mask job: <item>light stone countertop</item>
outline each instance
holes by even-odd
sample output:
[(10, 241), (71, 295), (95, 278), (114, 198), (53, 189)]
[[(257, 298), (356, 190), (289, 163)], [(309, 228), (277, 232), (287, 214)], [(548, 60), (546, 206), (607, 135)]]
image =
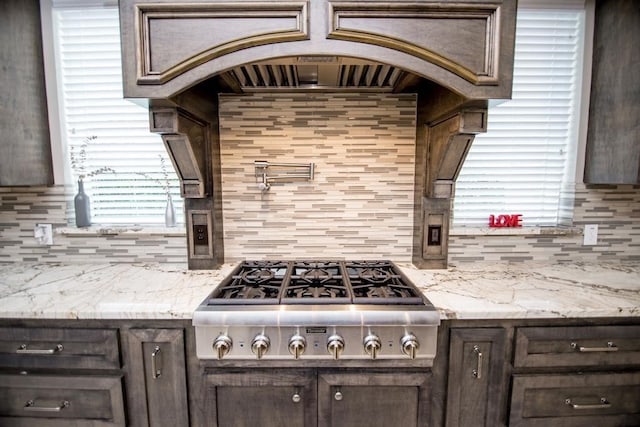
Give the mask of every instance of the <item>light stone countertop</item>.
[[(565, 264), (509, 263), (491, 264), (487, 263), (469, 264), (444, 270), (418, 270), (410, 264), (398, 263), (405, 275), (417, 285), (440, 312), (442, 319), (504, 319), (588, 317), (640, 317), (640, 264), (601, 263), (596, 265), (579, 263)], [(194, 310), (233, 268), (235, 264), (225, 264), (218, 270), (188, 271), (184, 265), (156, 264), (51, 264), (9, 263), (0, 265), (0, 318), (67, 319), (190, 319)]]

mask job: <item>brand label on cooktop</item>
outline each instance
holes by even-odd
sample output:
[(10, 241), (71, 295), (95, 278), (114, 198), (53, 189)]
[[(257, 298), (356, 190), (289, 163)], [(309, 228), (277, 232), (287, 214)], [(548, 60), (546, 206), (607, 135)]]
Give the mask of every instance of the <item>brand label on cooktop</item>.
[(327, 328), (325, 327), (307, 327), (306, 329), (306, 333), (309, 334), (326, 334), (327, 332)]

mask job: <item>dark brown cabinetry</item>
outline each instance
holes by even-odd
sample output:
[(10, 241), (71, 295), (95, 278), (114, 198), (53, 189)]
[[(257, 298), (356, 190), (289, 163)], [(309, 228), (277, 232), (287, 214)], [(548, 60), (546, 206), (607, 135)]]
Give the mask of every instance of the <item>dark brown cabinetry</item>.
[(186, 373), (185, 369), (184, 333), (182, 329), (135, 329), (123, 330), (126, 345), (123, 349), (125, 364), (129, 379), (127, 390), (128, 403), (131, 410), (130, 418), (138, 425), (184, 427), (189, 426)]
[(556, 375), (514, 375), (511, 408), (511, 426), (569, 427), (596, 426), (602, 427), (611, 426), (640, 426), (640, 372), (624, 373), (583, 373)]
[(530, 327), (516, 328), (514, 366), (516, 370), (513, 381), (510, 409), (510, 426), (536, 426), (555, 427), (594, 425), (601, 426), (640, 426), (640, 344), (640, 326), (635, 325), (613, 326), (544, 327)]
[(206, 419), (210, 426), (219, 427), (249, 427), (253, 426), (272, 427), (282, 426), (297, 427), (312, 427), (317, 425), (317, 404), (315, 372), (307, 370), (290, 370), (282, 371), (257, 369), (245, 370), (240, 371), (216, 370), (207, 374), (205, 402)]
[(479, 426), (496, 426), (504, 424), (503, 406), (505, 402), (507, 381), (508, 377), (505, 364), (506, 342), (506, 331), (502, 328), (451, 328), (449, 351), (449, 376), (448, 381), (446, 426), (450, 427)]
[(123, 377), (120, 368), (117, 334), (116, 329), (87, 329), (6, 327), (0, 329), (0, 387), (0, 425), (5, 426), (122, 426), (126, 426), (123, 398)]
[(0, 61), (2, 68), (0, 75), (0, 131), (2, 135), (2, 142), (0, 146), (0, 186), (49, 185), (53, 184), (53, 178), (44, 72), (39, 2), (35, 0), (3, 0), (0, 15)]
[(510, 426), (515, 427), (630, 426), (640, 425), (640, 325), (632, 319), (540, 319), (536, 320), (463, 320), (445, 321), (441, 323), (438, 355), (433, 367), (434, 377), (431, 421), (434, 426)]
[(596, 4), (594, 32), (593, 63), (584, 183), (597, 184), (640, 184), (640, 127), (637, 122), (640, 115), (640, 86), (637, 81), (637, 77), (640, 72), (640, 62), (637, 55), (637, 47), (640, 42), (640, 8), (636, 0), (598, 0)]
[(318, 377), (318, 415), (320, 427), (356, 426), (361, 425), (386, 427), (396, 425), (406, 427), (427, 425), (430, 401), (430, 372), (408, 372), (404, 370), (398, 372), (394, 370), (382, 373), (367, 371), (345, 373), (321, 372)]
[(388, 369), (383, 371), (355, 370), (278, 369), (274, 370), (255, 369), (231, 371), (214, 369), (206, 375), (206, 417), (209, 425), (218, 427), (233, 426), (272, 426), (329, 427), (365, 425), (386, 427), (391, 425), (416, 426), (428, 425), (430, 398), (430, 371), (409, 372), (405, 370)]

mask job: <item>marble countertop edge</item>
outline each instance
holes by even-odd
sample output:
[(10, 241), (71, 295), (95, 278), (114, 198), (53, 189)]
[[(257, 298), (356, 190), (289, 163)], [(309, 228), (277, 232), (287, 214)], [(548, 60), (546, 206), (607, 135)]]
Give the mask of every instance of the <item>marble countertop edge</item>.
[[(546, 264), (535, 263), (473, 264), (452, 267), (445, 270), (420, 270), (409, 264), (397, 263), (402, 271), (425, 295), (439, 312), (442, 320), (605, 318), (640, 317), (640, 263), (604, 263), (596, 264), (576, 263)], [(227, 263), (215, 270), (187, 270), (184, 266), (164, 264), (84, 264), (9, 263), (0, 265), (0, 318), (23, 319), (174, 319), (189, 320), (198, 306), (232, 270), (235, 264)]]

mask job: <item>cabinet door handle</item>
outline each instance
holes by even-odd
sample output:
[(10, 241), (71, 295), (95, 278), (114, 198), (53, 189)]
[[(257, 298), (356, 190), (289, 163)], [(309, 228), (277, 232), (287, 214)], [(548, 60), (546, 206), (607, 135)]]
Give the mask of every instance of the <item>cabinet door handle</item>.
[(594, 404), (579, 404), (573, 403), (572, 399), (568, 397), (565, 401), (565, 404), (570, 406), (574, 409), (578, 410), (601, 409), (611, 408), (611, 403), (604, 397), (600, 397), (600, 403)]
[(474, 345), (473, 350), (477, 357), (477, 365), (476, 369), (472, 370), (472, 372), (473, 376), (477, 379), (481, 379), (482, 377), (483, 354), (480, 350), (480, 349), (478, 345)]
[(301, 396), (297, 390), (293, 395), (292, 397), (292, 401), (295, 403), (299, 403), (302, 399), (301, 400)]
[(62, 401), (59, 406), (53, 407), (36, 406), (35, 401), (33, 400), (28, 400), (24, 406), (24, 410), (28, 411), (37, 412), (59, 412), (65, 408), (70, 407), (70, 402), (66, 400)]
[(61, 352), (63, 349), (63, 345), (57, 344), (54, 348), (48, 349), (28, 349), (26, 344), (22, 344), (16, 351), (17, 354), (40, 355), (50, 355)]
[(609, 341), (606, 347), (587, 347), (579, 346), (575, 341), (570, 344), (571, 348), (580, 352), (615, 352), (619, 349), (613, 342)]
[(159, 378), (162, 374), (161, 350), (159, 346), (155, 346), (154, 350), (151, 355), (151, 363), (152, 375), (154, 379)]

